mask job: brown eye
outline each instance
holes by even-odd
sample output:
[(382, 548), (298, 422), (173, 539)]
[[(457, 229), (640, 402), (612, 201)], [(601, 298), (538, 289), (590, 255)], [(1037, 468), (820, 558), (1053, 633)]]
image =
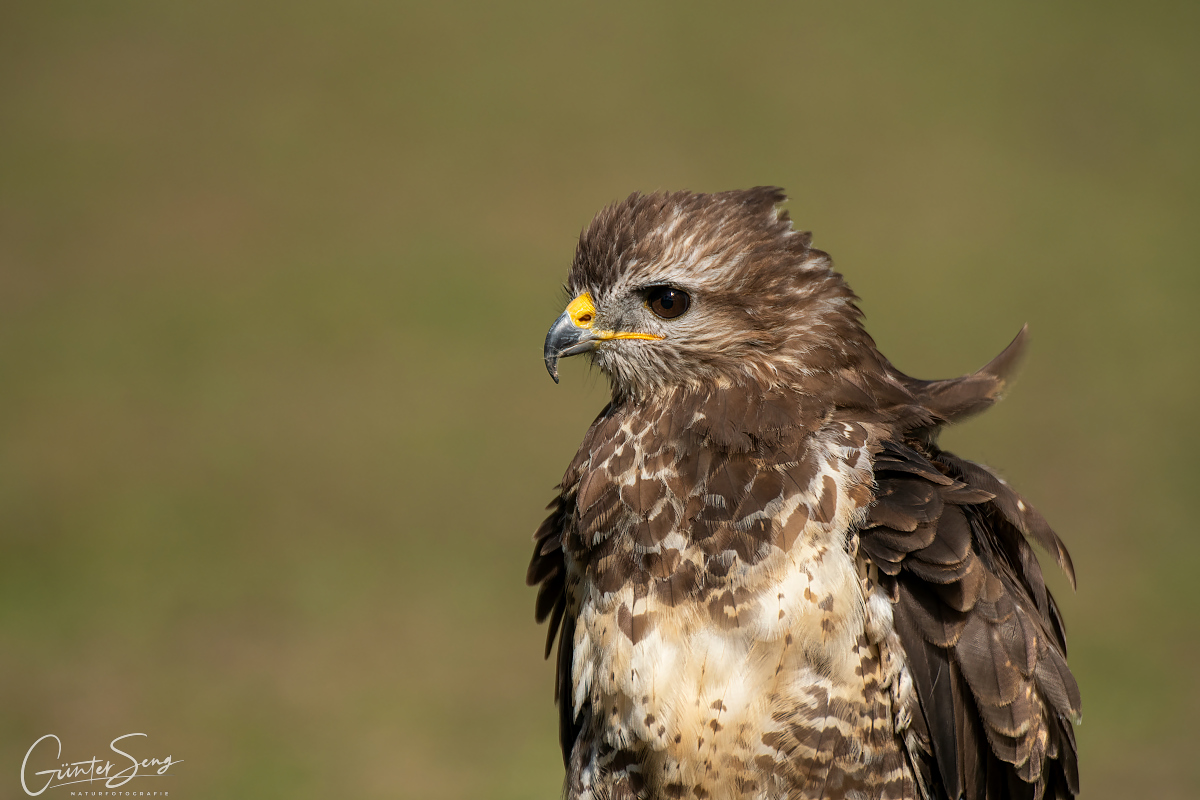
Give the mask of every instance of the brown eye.
[(677, 318), (687, 311), (690, 305), (690, 298), (688, 294), (676, 288), (662, 286), (652, 288), (647, 295), (647, 305), (659, 318), (670, 319)]

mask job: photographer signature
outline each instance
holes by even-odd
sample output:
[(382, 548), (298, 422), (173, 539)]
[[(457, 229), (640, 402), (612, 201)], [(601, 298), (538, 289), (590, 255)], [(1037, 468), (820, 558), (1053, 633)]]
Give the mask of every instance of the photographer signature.
[[(33, 776), (49, 776), (41, 788), (35, 791), (31, 790), (26, 778), (26, 774), (31, 755), (45, 740), (52, 740), (57, 744), (56, 761), (62, 757), (62, 743), (58, 736), (50, 734), (40, 737), (28, 750), (22, 763), (21, 774), (21, 783), (24, 790), (29, 796), (38, 796), (50, 788), (73, 784), (103, 781), (106, 788), (117, 788), (138, 777), (167, 776), (170, 767), (184, 761), (168, 755), (163, 759), (155, 758), (138, 759), (118, 747), (118, 743), (131, 737), (146, 737), (145, 733), (130, 733), (113, 739), (110, 745), (111, 751), (122, 759), (115, 763), (94, 757), (88, 760), (63, 763), (59, 768), (40, 770)], [(123, 769), (117, 769), (124, 763), (129, 764)]]

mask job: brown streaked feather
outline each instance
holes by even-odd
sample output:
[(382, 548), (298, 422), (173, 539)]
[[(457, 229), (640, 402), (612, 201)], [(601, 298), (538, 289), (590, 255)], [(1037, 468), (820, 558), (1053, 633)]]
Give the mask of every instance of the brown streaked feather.
[[(905, 655), (917, 691), (924, 727), (928, 734), (939, 778), (935, 783), (953, 799), (962, 795), (959, 748), (972, 746), (963, 736), (968, 731), (959, 717), (969, 714), (964, 704), (957, 701), (948, 650), (926, 634), (941, 627), (939, 620), (937, 625), (921, 603), (913, 595), (914, 590), (921, 592), (920, 587), (911, 587), (906, 583), (898, 583), (899, 593), (894, 610), (896, 629), (902, 641), (906, 642)], [(918, 619), (917, 614), (927, 614), (929, 619)], [(968, 762), (962, 766), (968, 769), (974, 762)], [(938, 607), (933, 605), (933, 613), (938, 613)]]
[(784, 487), (784, 479), (780, 472), (771, 469), (757, 471), (749, 490), (741, 500), (734, 514), (735, 519), (743, 521), (752, 516), (759, 514), (765, 514), (769, 504), (779, 499), (783, 493)]
[(527, 571), (526, 581), (528, 586), (539, 586), (535, 608), (535, 619), (540, 622), (550, 619), (545, 656), (549, 657), (565, 611), (564, 591), (565, 583), (565, 566), (563, 560), (561, 537), (571, 510), (561, 495), (546, 507), (551, 513), (534, 534), (534, 554)]
[(931, 482), (944, 486), (951, 486), (956, 482), (946, 475), (916, 450), (886, 440), (880, 443), (875, 459), (875, 471), (887, 470), (915, 474)]
[(1065, 546), (1037, 510), (990, 470), (982, 465), (959, 458), (948, 453), (942, 453), (945, 463), (953, 470), (961, 474), (963, 481), (994, 496), (992, 506), (1023, 534), (1040, 544), (1054, 557), (1074, 588), (1076, 584), (1073, 564)]

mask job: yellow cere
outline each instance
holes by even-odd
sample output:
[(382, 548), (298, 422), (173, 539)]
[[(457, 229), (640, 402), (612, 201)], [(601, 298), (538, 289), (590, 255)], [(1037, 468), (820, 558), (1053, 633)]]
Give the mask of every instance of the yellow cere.
[(589, 292), (584, 292), (569, 303), (565, 312), (577, 327), (588, 329), (592, 326), (595, 318), (595, 307)]
[[(584, 292), (571, 301), (566, 308), (566, 313), (576, 327), (590, 330), (595, 321), (596, 311), (593, 300), (588, 292)], [(595, 331), (595, 337), (601, 340), (626, 339), (659, 340), (665, 337), (659, 335), (634, 332), (619, 332), (604, 330)]]

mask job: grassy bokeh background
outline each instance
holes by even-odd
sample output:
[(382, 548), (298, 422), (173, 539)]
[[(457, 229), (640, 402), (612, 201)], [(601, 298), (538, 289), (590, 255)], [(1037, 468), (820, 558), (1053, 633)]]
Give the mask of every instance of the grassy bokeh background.
[(879, 345), (902, 369), (926, 378), (959, 374), (984, 364), (1027, 321), (1035, 343), (1020, 381), (1005, 404), (945, 437), (962, 454), (998, 465), (1045, 513), (1072, 548), (1081, 582), (1074, 595), (1056, 578), (1086, 708), (1079, 736), (1085, 797), (1189, 798), (1200, 794), (1196, 520), (1200, 173), (1200, 7), (1193, 3), (648, 4), (8, 2), (0, 11), (0, 797), (19, 797), (19, 763), (34, 738), (56, 732), (72, 758), (103, 755), (112, 736), (148, 732), (147, 754), (183, 758), (169, 787), (176, 798), (556, 798), (561, 777), (548, 665), (523, 578), (533, 527), (606, 388), (578, 362), (565, 362), (559, 387), (546, 377), (540, 354), (578, 231), (601, 206), (634, 190), (785, 186), (796, 225), (811, 230), (857, 289)]

